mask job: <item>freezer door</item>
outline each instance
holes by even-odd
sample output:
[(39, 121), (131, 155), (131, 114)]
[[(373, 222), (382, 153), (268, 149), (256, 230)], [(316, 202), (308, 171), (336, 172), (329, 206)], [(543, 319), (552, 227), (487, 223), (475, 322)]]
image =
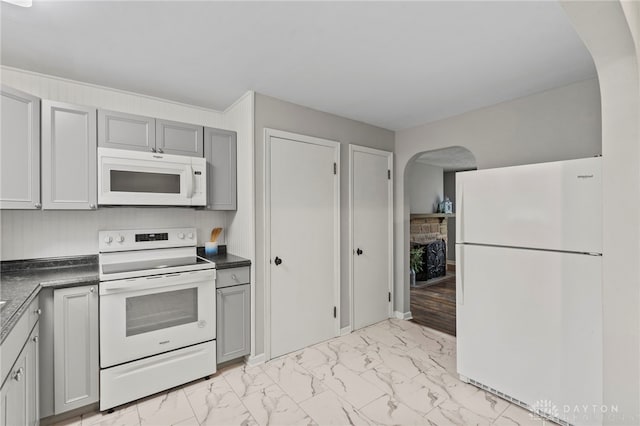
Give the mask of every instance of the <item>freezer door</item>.
[(601, 158), (589, 158), (575, 160), (456, 173), (457, 219), (457, 242), (484, 244), (514, 247), (527, 247), (553, 250), (598, 253), (602, 253), (602, 191)]
[(601, 420), (594, 412), (576, 411), (575, 407), (600, 407), (602, 403), (602, 340), (601, 257), (575, 254), (504, 248), (457, 245), (458, 260), (461, 264), (458, 273), (457, 339), (458, 373), (534, 407), (556, 407), (556, 415), (572, 424), (599, 424)]

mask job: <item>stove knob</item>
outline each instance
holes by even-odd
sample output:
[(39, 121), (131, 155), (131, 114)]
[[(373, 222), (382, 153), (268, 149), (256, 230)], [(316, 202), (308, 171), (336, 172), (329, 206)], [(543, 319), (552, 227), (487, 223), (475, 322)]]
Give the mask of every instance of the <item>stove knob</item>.
[(178, 237), (179, 239), (183, 239), (185, 238), (185, 234), (181, 232), (178, 233)]
[(188, 238), (191, 239), (195, 238), (194, 237), (194, 234), (191, 232), (188, 233)]
[(124, 236), (120, 235), (116, 238), (116, 240), (119, 244), (120, 243), (124, 242), (124, 238), (125, 240)]
[(106, 244), (110, 244), (113, 240), (114, 239), (110, 236), (106, 236), (104, 239), (104, 241)]

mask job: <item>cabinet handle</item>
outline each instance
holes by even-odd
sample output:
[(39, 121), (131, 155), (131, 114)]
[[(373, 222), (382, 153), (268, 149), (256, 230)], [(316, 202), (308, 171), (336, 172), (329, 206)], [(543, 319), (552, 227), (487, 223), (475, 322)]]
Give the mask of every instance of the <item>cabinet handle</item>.
[(20, 381), (24, 372), (24, 370), (21, 366), (15, 373), (14, 378), (14, 380), (19, 381)]
[(35, 310), (34, 313), (39, 316), (40, 315), (42, 314), (42, 310), (39, 308)]
[(162, 148), (158, 148), (157, 151), (159, 153), (163, 153), (163, 149)]
[(237, 276), (234, 274), (232, 274), (231, 277), (233, 280), (237, 280)]
[(94, 204), (89, 204), (89, 208), (91, 209), (95, 209), (96, 207), (96, 205)]
[(90, 290), (91, 293), (94, 293), (95, 291), (95, 287), (91, 287)]
[(33, 337), (33, 342), (37, 343), (39, 339), (39, 338), (37, 335)]
[(35, 203), (34, 206), (36, 209), (40, 209), (42, 206), (42, 204), (40, 203)]
[(222, 294), (222, 291), (221, 290), (217, 290), (217, 294), (220, 295)]

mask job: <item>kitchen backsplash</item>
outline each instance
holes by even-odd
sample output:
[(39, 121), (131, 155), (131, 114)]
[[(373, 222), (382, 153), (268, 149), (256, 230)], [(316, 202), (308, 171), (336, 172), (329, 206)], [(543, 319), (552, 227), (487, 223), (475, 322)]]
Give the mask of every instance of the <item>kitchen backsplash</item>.
[[(217, 227), (228, 229), (228, 212), (198, 210), (187, 208), (134, 208), (114, 207), (112, 208), (101, 208), (95, 211), (51, 211), (5, 210), (1, 211), (1, 241), (0, 260), (26, 259), (93, 254), (98, 252), (98, 231), (106, 229), (131, 229), (181, 227), (196, 227), (199, 246), (208, 240), (212, 228)], [(222, 243), (226, 243), (226, 231), (218, 239)]]

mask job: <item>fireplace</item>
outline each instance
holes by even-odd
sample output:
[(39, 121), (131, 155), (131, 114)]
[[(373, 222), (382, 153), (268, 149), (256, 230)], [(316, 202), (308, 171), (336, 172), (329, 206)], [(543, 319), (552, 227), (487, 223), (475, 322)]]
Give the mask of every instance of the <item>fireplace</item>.
[(422, 245), (425, 249), (423, 255), (423, 268), (422, 272), (416, 274), (416, 281), (425, 281), (446, 275), (446, 244), (445, 240), (438, 240)]

